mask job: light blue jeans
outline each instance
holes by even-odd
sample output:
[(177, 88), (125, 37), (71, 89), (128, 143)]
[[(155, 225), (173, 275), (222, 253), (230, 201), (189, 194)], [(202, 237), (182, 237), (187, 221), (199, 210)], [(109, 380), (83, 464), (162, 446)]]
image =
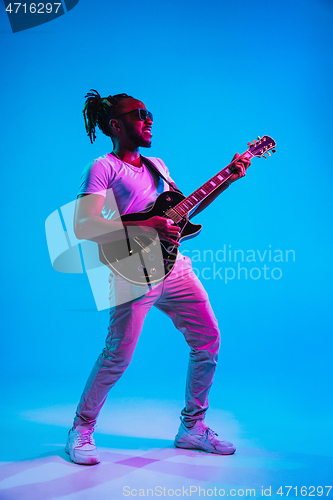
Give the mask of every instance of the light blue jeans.
[(161, 283), (142, 296), (142, 288), (131, 285), (118, 277), (110, 276), (111, 297), (121, 297), (120, 303), (124, 301), (124, 297), (132, 299), (110, 309), (110, 323), (105, 347), (97, 360), (89, 377), (78, 405), (74, 422), (74, 426), (80, 425), (93, 427), (110, 390), (119, 379), (129, 365), (147, 313), (153, 305), (169, 316), (178, 330), (182, 332), (190, 348), (190, 352), (185, 395), (185, 406), (181, 413), (186, 425), (191, 426), (198, 420), (203, 420), (208, 406), (208, 395), (212, 383), (217, 362), (220, 338), (217, 321), (210, 305), (206, 291), (192, 269), (191, 260), (183, 255), (176, 263), (170, 275)]

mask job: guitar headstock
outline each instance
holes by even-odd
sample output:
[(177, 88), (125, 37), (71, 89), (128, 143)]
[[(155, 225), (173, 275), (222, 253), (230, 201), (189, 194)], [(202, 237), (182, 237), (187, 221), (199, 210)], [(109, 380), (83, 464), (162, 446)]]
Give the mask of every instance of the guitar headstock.
[(270, 151), (271, 149), (273, 153), (275, 153), (275, 149), (276, 143), (271, 137), (265, 135), (261, 139), (259, 136), (257, 141), (253, 141), (253, 143), (248, 143), (249, 147), (248, 149), (253, 156), (262, 157), (267, 158), (263, 155), (266, 153), (270, 156), (269, 150)]

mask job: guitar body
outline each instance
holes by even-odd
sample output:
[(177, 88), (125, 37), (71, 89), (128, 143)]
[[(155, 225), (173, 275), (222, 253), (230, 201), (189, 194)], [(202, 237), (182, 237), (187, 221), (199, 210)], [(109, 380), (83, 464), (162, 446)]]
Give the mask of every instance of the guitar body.
[[(107, 244), (99, 245), (99, 254), (101, 262), (108, 266), (111, 270), (133, 285), (143, 286), (159, 284), (172, 272), (177, 256), (178, 250), (168, 242), (160, 240), (155, 230), (155, 236), (149, 237), (147, 231), (140, 230), (140, 226), (129, 226), (123, 229), (127, 238)], [(252, 144), (248, 142), (249, 148), (242, 155), (236, 158), (226, 167), (186, 198), (180, 193), (176, 191), (168, 191), (161, 194), (156, 200), (153, 206), (149, 211), (122, 215), (118, 220), (123, 221), (143, 221), (155, 216), (165, 217), (173, 220), (175, 224), (181, 228), (179, 241), (191, 238), (199, 234), (202, 226), (189, 223), (188, 215), (199, 203), (217, 189), (233, 175), (233, 164), (242, 158), (249, 160), (254, 157), (265, 157), (266, 152), (270, 156), (269, 151), (275, 152), (276, 143), (270, 136), (263, 136)]]
[[(111, 270), (131, 284), (139, 286), (155, 285), (161, 283), (171, 272), (177, 258), (178, 248), (165, 241), (159, 239), (156, 231), (156, 238), (147, 237), (144, 233), (138, 226), (127, 226), (127, 238), (102, 245), (99, 245), (99, 254), (101, 262), (108, 266)], [(159, 195), (150, 211), (126, 214), (115, 220), (122, 221), (143, 221), (155, 216), (167, 217), (166, 212), (177, 205), (186, 198), (181, 193), (174, 191), (166, 191)], [(186, 215), (177, 224), (181, 229), (181, 236), (178, 241), (183, 241), (194, 237), (199, 234), (202, 226), (197, 224), (192, 224)]]

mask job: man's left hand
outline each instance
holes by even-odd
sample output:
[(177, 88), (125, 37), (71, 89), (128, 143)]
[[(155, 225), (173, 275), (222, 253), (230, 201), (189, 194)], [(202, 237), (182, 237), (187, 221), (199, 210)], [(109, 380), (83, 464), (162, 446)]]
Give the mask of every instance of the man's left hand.
[[(249, 166), (252, 165), (250, 161), (243, 158), (238, 161), (234, 162), (232, 166), (232, 169), (234, 173), (228, 180), (228, 183), (231, 183), (246, 175), (246, 171)], [(238, 158), (239, 158), (240, 154), (236, 153), (232, 161), (233, 161)]]

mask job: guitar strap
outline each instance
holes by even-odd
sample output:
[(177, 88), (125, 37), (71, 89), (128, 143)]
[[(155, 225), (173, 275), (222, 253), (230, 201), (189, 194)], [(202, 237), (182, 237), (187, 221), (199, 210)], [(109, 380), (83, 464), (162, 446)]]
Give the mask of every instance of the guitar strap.
[(153, 163), (148, 158), (144, 157), (141, 154), (142, 161), (144, 162), (148, 169), (149, 170), (150, 168), (161, 178), (170, 186), (171, 190), (175, 191), (181, 194), (183, 194), (176, 186), (175, 184), (167, 180), (161, 173)]
[[(149, 171), (150, 169), (153, 171), (157, 174), (159, 178), (161, 178), (170, 186), (171, 190), (179, 193), (183, 195), (183, 193), (177, 188), (175, 184), (167, 180), (154, 164), (148, 158), (144, 157), (141, 154), (141, 159), (148, 169)], [(147, 273), (146, 270), (145, 271), (145, 276), (149, 290), (151, 287), (152, 286)], [(145, 265), (142, 259), (142, 258), (141, 254), (138, 255), (140, 256), (144, 269), (145, 269)]]

